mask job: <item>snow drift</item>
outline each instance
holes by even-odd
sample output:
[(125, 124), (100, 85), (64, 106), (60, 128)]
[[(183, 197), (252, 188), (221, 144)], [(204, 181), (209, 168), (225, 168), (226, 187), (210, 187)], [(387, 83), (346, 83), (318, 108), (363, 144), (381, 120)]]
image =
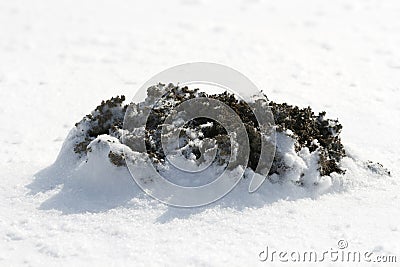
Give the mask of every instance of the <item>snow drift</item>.
[[(212, 137), (220, 141), (212, 144), (211, 150), (215, 150), (215, 158), (212, 165), (203, 172), (202, 176), (188, 174), (183, 176), (168, 164), (160, 147), (160, 137), (157, 130), (165, 119), (165, 114), (178, 104), (188, 99), (205, 95), (222, 101), (238, 111), (243, 121), (247, 122), (246, 129), (251, 136), (251, 151), (249, 164), (246, 169), (243, 178), (235, 189), (217, 204), (232, 206), (256, 206), (280, 199), (295, 199), (305, 197), (314, 197), (327, 192), (337, 192), (346, 188), (351, 182), (346, 179), (346, 172), (352, 173), (373, 172), (379, 176), (391, 174), (378, 163), (364, 162), (345, 152), (339, 136), (342, 127), (337, 120), (326, 119), (323, 111), (316, 116), (310, 107), (303, 109), (286, 104), (268, 103), (274, 114), (276, 126), (276, 154), (266, 181), (257, 193), (250, 195), (247, 191), (249, 181), (245, 178), (253, 175), (256, 170), (252, 158), (257, 159), (257, 146), (259, 139), (257, 126), (252, 120), (249, 107), (228, 93), (207, 95), (197, 89), (193, 90), (186, 87), (159, 84), (149, 88), (146, 100), (141, 103), (135, 103), (135, 119), (142, 119), (140, 111), (151, 107), (157, 111), (148, 120), (149, 129), (136, 129), (128, 133), (123, 128), (123, 122), (128, 108), (124, 96), (112, 98), (101, 103), (96, 109), (86, 116), (70, 131), (54, 164), (36, 175), (36, 179), (30, 186), (32, 192), (55, 190), (56, 194), (42, 204), (42, 208), (48, 209), (55, 208), (61, 209), (65, 212), (81, 210), (86, 211), (99, 211), (123, 205), (128, 205), (134, 200), (146, 198), (144, 193), (137, 187), (130, 175), (125, 163), (126, 157), (138, 164), (136, 171), (141, 172), (140, 164), (153, 164), (162, 175), (173, 182), (185, 186), (199, 186), (209, 183), (223, 171), (230, 159), (224, 155), (230, 152), (229, 138), (217, 122), (204, 119), (195, 120), (181, 127), (182, 154), (185, 155), (187, 167), (198, 167), (195, 160), (199, 158), (199, 151), (204, 149), (204, 136)], [(137, 133), (146, 130), (146, 150), (151, 156), (149, 162), (144, 162), (142, 154), (134, 150), (136, 138), (144, 138)], [(154, 95), (163, 95), (171, 91), (167, 100), (154, 107), (151, 102)], [(122, 142), (124, 134), (129, 137), (130, 146)], [(155, 177), (148, 177), (148, 183), (154, 182)]]

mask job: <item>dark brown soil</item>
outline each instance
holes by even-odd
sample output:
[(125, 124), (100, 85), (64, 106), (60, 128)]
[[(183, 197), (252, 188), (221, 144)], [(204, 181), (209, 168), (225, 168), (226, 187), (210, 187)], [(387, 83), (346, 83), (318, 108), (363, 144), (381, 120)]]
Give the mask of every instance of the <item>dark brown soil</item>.
[(84, 136), (82, 141), (75, 144), (74, 149), (75, 153), (80, 154), (86, 154), (88, 144), (98, 136), (103, 134), (107, 134), (119, 138), (118, 130), (122, 129), (124, 116), (126, 111), (127, 105), (122, 104), (125, 100), (125, 96), (121, 96), (113, 97), (109, 100), (103, 101), (101, 103), (94, 111), (87, 115), (79, 122), (75, 124), (75, 127), (78, 127)]
[[(284, 103), (280, 104), (273, 102), (268, 102), (274, 117), (277, 131), (291, 130), (293, 138), (298, 141), (298, 151), (303, 147), (308, 147), (310, 151), (318, 150), (320, 155), (320, 175), (328, 175), (333, 172), (344, 173), (339, 164), (340, 160), (346, 155), (339, 136), (342, 126), (338, 121), (325, 118), (326, 112), (315, 114), (310, 107), (302, 108)], [(250, 156), (248, 166), (255, 171), (260, 155), (261, 138), (257, 120), (250, 107), (246, 102), (239, 100), (233, 95), (227, 92), (220, 94), (209, 95), (196, 89), (183, 88), (169, 85), (169, 91), (164, 95), (163, 102), (157, 103), (152, 110), (146, 124), (146, 147), (151, 158), (156, 162), (163, 162), (165, 157), (161, 144), (161, 126), (172, 108), (189, 99), (197, 97), (207, 97), (216, 99), (228, 105), (239, 115), (243, 122), (249, 137), (250, 145)], [(74, 151), (79, 154), (86, 153), (88, 144), (100, 134), (109, 134), (122, 140), (118, 130), (122, 129), (124, 116), (127, 106), (123, 104), (125, 96), (117, 96), (101, 103), (95, 110), (75, 125), (83, 132), (82, 141), (75, 144)], [(187, 123), (185, 127), (197, 131), (202, 131), (204, 138), (214, 138), (217, 142), (219, 150), (218, 159), (220, 164), (224, 163), (227, 158), (223, 155), (230, 155), (230, 142), (225, 129), (218, 123), (207, 118), (197, 118)], [(125, 165), (123, 156), (110, 152), (109, 157), (111, 162), (118, 166)], [(277, 160), (274, 160), (270, 173), (278, 173)], [(197, 156), (201, 155), (196, 147), (191, 147), (191, 152)], [(209, 122), (213, 123), (208, 127), (199, 127)]]

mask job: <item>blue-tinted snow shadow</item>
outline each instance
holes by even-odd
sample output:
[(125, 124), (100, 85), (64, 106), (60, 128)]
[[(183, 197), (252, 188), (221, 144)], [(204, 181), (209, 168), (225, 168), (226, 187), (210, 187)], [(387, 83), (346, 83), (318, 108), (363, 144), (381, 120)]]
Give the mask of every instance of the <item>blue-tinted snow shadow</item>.
[(201, 213), (214, 208), (223, 209), (232, 209), (238, 211), (242, 211), (246, 209), (259, 208), (273, 204), (279, 201), (296, 201), (302, 199), (316, 200), (323, 195), (330, 194), (342, 194), (348, 192), (348, 189), (356, 187), (363, 187), (374, 186), (374, 183), (382, 179), (393, 182), (398, 182), (395, 176), (391, 177), (388, 170), (378, 164), (372, 164), (362, 160), (352, 154), (348, 153), (350, 155), (341, 160), (342, 168), (346, 170), (346, 174), (342, 175), (334, 173), (329, 177), (326, 176), (325, 183), (321, 183), (317, 185), (301, 186), (291, 182), (273, 183), (268, 180), (254, 193), (248, 193), (248, 180), (242, 179), (236, 187), (228, 194), (220, 200), (206, 206), (190, 209), (169, 207), (162, 215), (157, 218), (157, 223), (167, 223), (175, 219), (185, 219), (196, 214)]
[[(92, 213), (104, 212), (116, 208), (135, 208), (134, 199), (150, 202), (154, 200), (140, 190), (131, 177), (127, 169), (123, 168), (114, 168), (112, 171), (108, 170), (108, 177), (101, 176), (99, 180), (100, 174), (94, 174), (95, 170), (88, 169), (84, 172), (76, 172), (64, 169), (57, 165), (53, 165), (40, 171), (34, 175), (34, 180), (26, 187), (30, 190), (29, 194), (34, 195), (41, 193), (48, 194), (49, 198), (42, 202), (38, 209), (47, 210), (60, 210), (63, 214)], [(267, 180), (257, 192), (253, 193), (248, 193), (248, 180), (244, 179), (230, 192), (220, 200), (205, 206), (194, 208), (180, 208), (168, 206), (163, 214), (156, 219), (156, 223), (167, 223), (175, 219), (186, 219), (192, 216), (215, 208), (224, 209), (232, 209), (237, 211), (241, 211), (248, 208), (259, 208), (281, 200), (288, 201), (293, 201), (306, 198), (315, 199), (320, 195), (317, 191), (311, 188), (306, 188), (290, 183), (272, 183)]]
[[(301, 199), (317, 199), (321, 195), (321, 191), (317, 187), (311, 188), (302, 187), (289, 182), (281, 184), (282, 183), (272, 183), (267, 180), (258, 191), (251, 193), (248, 192), (248, 180), (241, 180), (241, 182), (229, 193), (221, 199), (205, 206), (193, 208), (181, 208), (169, 206), (163, 214), (157, 218), (156, 223), (167, 223), (175, 219), (186, 219), (194, 215), (214, 209), (228, 209), (241, 212), (246, 209), (260, 208), (266, 206), (267, 206), (279, 201), (295, 201)], [(325, 193), (332, 192), (343, 192), (340, 190), (335, 190), (332, 188), (323, 192)]]
[(54, 164), (35, 174), (32, 182), (26, 186), (29, 190), (28, 194), (34, 196), (40, 193), (49, 195), (49, 198), (40, 204), (39, 209), (46, 210), (57, 210), (62, 212), (63, 214), (92, 213), (104, 212), (119, 207), (130, 207), (129, 201), (144, 194), (139, 190), (126, 169), (113, 167), (105, 173), (99, 173), (95, 170), (85, 169), (87, 170), (77, 172), (71, 169), (60, 168), (59, 164)]
[[(111, 164), (107, 158), (100, 157), (101, 160), (76, 163), (76, 160), (70, 160), (71, 164), (65, 161), (58, 161), (34, 175), (34, 180), (27, 187), (31, 196), (40, 193), (50, 196), (38, 208), (45, 210), (58, 210), (65, 214), (85, 213), (90, 212), (94, 213), (107, 211), (111, 209), (123, 207), (130, 208), (136, 208), (135, 203), (144, 201), (149, 203), (153, 200), (137, 187), (126, 167), (117, 167)], [(225, 209), (233, 209), (239, 211), (249, 208), (259, 208), (280, 201), (294, 201), (307, 198), (312, 199), (318, 198), (321, 194), (329, 192), (340, 192), (343, 188), (332, 186), (325, 189), (317, 186), (300, 186), (291, 182), (273, 183), (268, 180), (254, 193), (248, 193), (249, 179), (242, 179), (234, 189), (221, 199), (208, 205), (197, 208), (177, 208), (168, 206), (163, 214), (157, 218), (156, 223), (166, 223), (175, 219), (184, 219), (194, 215), (214, 208)]]
[[(113, 166), (106, 157), (104, 161), (94, 161), (93, 164), (82, 162), (77, 165), (76, 160), (66, 161), (58, 161), (34, 175), (34, 180), (27, 186), (30, 195), (45, 194), (49, 196), (38, 208), (45, 210), (58, 210), (65, 214), (105, 212), (112, 209), (121, 207), (134, 209), (139, 207), (134, 203), (148, 203), (147, 207), (152, 208), (154, 200), (141, 191), (132, 178), (127, 168)], [(208, 205), (196, 208), (179, 208), (167, 206), (162, 214), (156, 219), (156, 223), (167, 223), (175, 219), (186, 219), (197, 214), (209, 211), (213, 209), (229, 209), (239, 211), (251, 208), (259, 208), (280, 201), (295, 201), (301, 199), (318, 199), (322, 194), (331, 193), (341, 193), (347, 191), (339, 181), (343, 179), (350, 181), (354, 184), (364, 185), (370, 182), (366, 180), (374, 180), (388, 177), (379, 173), (371, 174), (371, 170), (365, 167), (365, 162), (351, 157), (347, 157), (342, 160), (343, 168), (347, 170), (345, 176), (337, 176), (335, 186), (328, 182), (325, 186), (300, 186), (291, 182), (273, 183), (268, 180), (254, 193), (248, 193), (249, 179), (242, 179), (234, 189), (221, 199)]]

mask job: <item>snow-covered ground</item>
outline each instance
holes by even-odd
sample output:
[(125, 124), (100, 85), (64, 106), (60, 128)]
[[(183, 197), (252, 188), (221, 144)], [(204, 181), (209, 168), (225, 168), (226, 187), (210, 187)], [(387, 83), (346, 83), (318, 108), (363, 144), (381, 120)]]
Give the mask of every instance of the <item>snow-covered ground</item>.
[[(337, 248), (337, 241), (346, 240), (351, 251), (370, 251), (377, 255), (397, 255), (397, 265), (400, 261), (400, 166), (400, 137), (400, 2), (394, 1), (359, 0), (355, 1), (220, 1), (188, 0), (133, 3), (129, 1), (17, 1), (0, 2), (0, 230), (0, 266), (86, 265), (147, 266), (153, 265), (186, 266), (232, 265), (271, 266), (278, 262), (259, 262), (259, 253), (268, 247), (280, 251), (324, 251)], [(109, 180), (73, 182), (51, 188), (55, 181), (33, 180), (55, 161), (67, 134), (74, 124), (106, 98), (122, 94), (132, 98), (136, 90), (151, 76), (171, 66), (194, 61), (217, 62), (235, 68), (250, 78), (274, 101), (312, 107), (315, 111), (326, 110), (328, 117), (338, 118), (344, 126), (342, 140), (351, 155), (360, 160), (378, 161), (391, 171), (392, 177), (374, 175), (347, 159), (343, 163), (347, 169), (345, 186), (339, 191), (317, 195), (293, 187), (265, 184), (254, 197), (240, 194), (241, 185), (221, 202), (198, 209), (178, 209), (163, 205), (145, 196), (133, 184), (128, 192), (123, 183), (111, 186), (117, 193), (104, 190), (111, 184)], [(38, 186), (49, 186), (52, 190), (37, 190)], [(110, 170), (118, 177), (122, 176), (119, 170)], [(323, 265), (340, 264), (326, 260)], [(383, 263), (368, 263), (379, 267)]]

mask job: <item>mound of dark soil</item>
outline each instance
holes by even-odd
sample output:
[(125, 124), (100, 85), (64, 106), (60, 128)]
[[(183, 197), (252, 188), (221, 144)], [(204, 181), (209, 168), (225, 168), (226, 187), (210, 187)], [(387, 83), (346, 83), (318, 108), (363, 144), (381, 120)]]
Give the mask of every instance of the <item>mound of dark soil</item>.
[[(345, 172), (339, 166), (340, 160), (346, 155), (339, 136), (342, 126), (338, 121), (325, 118), (326, 112), (315, 114), (310, 107), (301, 108), (283, 103), (267, 102), (274, 116), (277, 132), (290, 132), (290, 137), (296, 140), (296, 149), (300, 150), (302, 147), (306, 147), (311, 151), (318, 151), (320, 157), (319, 170), (321, 175), (328, 175), (334, 172), (341, 173)], [(250, 144), (250, 155), (248, 167), (255, 170), (259, 159), (261, 142), (259, 124), (248, 103), (238, 99), (233, 95), (227, 92), (212, 95), (201, 92), (197, 89), (160, 84), (154, 87), (150, 87), (148, 91), (148, 99), (154, 94), (160, 94), (157, 88), (164, 90), (162, 100), (154, 104), (146, 123), (146, 132), (145, 139), (147, 152), (155, 163), (163, 163), (165, 159), (161, 144), (161, 128), (166, 118), (172, 109), (186, 100), (198, 97), (206, 97), (215, 99), (224, 103), (234, 110), (240, 117), (248, 133)], [(81, 155), (87, 153), (87, 145), (99, 135), (106, 134), (116, 137), (122, 142), (122, 125), (127, 106), (123, 104), (125, 96), (117, 97), (101, 103), (93, 112), (82, 119), (76, 126), (82, 133), (81, 141), (75, 144), (74, 151)], [(216, 161), (220, 164), (224, 164), (229, 158), (231, 146), (229, 137), (225, 129), (216, 121), (206, 118), (196, 118), (185, 124), (184, 129), (198, 133), (195, 138), (201, 139), (206, 138), (214, 139), (218, 147)], [(191, 136), (182, 131), (180, 136), (181, 144), (187, 148), (184, 152), (188, 157), (193, 154), (197, 158), (201, 156), (200, 148), (195, 145)], [(118, 166), (124, 165), (123, 155), (112, 155), (108, 155), (112, 163)], [(270, 172), (280, 174), (282, 162), (276, 158), (273, 163)]]

